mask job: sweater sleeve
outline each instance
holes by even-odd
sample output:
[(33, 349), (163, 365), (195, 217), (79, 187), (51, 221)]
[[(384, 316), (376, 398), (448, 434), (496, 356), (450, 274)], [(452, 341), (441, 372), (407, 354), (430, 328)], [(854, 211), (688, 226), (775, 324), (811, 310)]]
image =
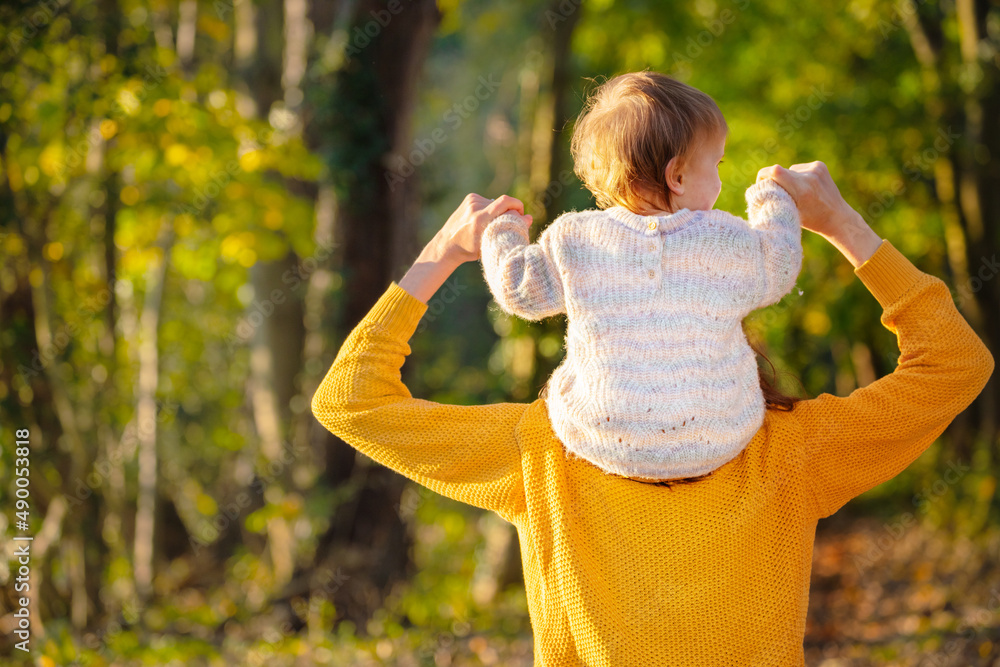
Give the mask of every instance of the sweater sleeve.
[(427, 306), (393, 282), (369, 313), (350, 333), (311, 401), (312, 412), (323, 426), (365, 455), (433, 491), (462, 502), (493, 511), (510, 521), (525, 508), (520, 452), (514, 431), (528, 405), (507, 403), (478, 406), (449, 405), (413, 398), (401, 379), (400, 370), (410, 350), (408, 342)]
[(842, 398), (825, 393), (796, 405), (792, 413), (802, 427), (806, 486), (812, 489), (819, 518), (830, 516), (851, 499), (896, 476), (924, 452), (955, 417), (969, 405), (985, 386), (994, 368), (993, 356), (956, 308), (947, 286), (938, 278), (920, 271), (885, 239), (873, 256), (854, 271), (883, 308), (882, 325), (896, 334), (900, 355), (894, 372)]
[(787, 191), (771, 179), (763, 179), (747, 189), (746, 196), (749, 227), (756, 238), (755, 246), (759, 248), (757, 269), (763, 280), (752, 304), (752, 309), (761, 308), (776, 303), (792, 289), (801, 269), (803, 253), (802, 249), (800, 217), (797, 207)]
[(554, 233), (558, 220), (547, 227), (540, 236), (537, 243), (529, 244), (526, 225), (513, 215), (502, 214), (488, 224), (482, 238), (482, 264), (485, 278), (495, 300), (504, 311), (527, 320), (538, 320), (565, 312), (564, 290), (554, 256)]

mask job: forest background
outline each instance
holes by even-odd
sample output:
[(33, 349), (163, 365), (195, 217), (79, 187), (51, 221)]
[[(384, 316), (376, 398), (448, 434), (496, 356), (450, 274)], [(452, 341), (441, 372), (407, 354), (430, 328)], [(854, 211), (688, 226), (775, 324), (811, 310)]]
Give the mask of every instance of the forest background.
[[(498, 517), (443, 499), (358, 455), (315, 422), (308, 403), (344, 338), (468, 192), (521, 197), (540, 229), (562, 211), (594, 206), (574, 175), (567, 146), (572, 122), (595, 79), (646, 68), (670, 74), (714, 96), (731, 126), (718, 208), (744, 214), (743, 193), (762, 166), (824, 160), (848, 202), (920, 268), (946, 280), (962, 313), (995, 353), (1000, 337), (1000, 2), (996, 0), (856, 0), (833, 4), (743, 0), (486, 2), (482, 0), (8, 0), (0, 4), (0, 516), (8, 567), (0, 569), (0, 652), (19, 665), (531, 664), (531, 639), (515, 531)], [(997, 491), (1000, 398), (993, 380), (974, 404), (903, 474), (857, 499), (819, 526), (806, 645), (808, 664), (994, 664), (1000, 654), (1000, 496)], [(414, 396), (458, 405), (532, 400), (563, 355), (564, 317), (531, 324), (506, 316), (492, 303), (477, 263), (464, 265), (430, 302), (402, 373)], [(877, 304), (836, 249), (806, 231), (803, 269), (796, 288), (778, 304), (754, 314), (751, 324), (791, 393), (845, 395), (894, 370), (899, 351)], [(30, 652), (18, 651), (15, 536), (31, 536)], [(27, 498), (16, 443), (26, 430), (30, 447)]]

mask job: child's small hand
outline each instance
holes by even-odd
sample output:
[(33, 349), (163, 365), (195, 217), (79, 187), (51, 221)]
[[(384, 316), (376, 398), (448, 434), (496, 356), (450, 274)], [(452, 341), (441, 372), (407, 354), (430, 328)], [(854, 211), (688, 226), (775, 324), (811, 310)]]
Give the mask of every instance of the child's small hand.
[(480, 259), (481, 238), (486, 226), (499, 215), (508, 212), (516, 213), (527, 225), (531, 225), (531, 216), (524, 215), (524, 207), (521, 201), (507, 195), (491, 200), (474, 193), (466, 196), (462, 203), (453, 213), (439, 232), (436, 239), (445, 255), (451, 257), (458, 263)]
[(517, 211), (512, 209), (498, 214), (494, 218), (498, 217), (504, 214), (509, 214), (514, 217), (519, 219), (525, 226), (525, 230), (529, 229), (531, 224), (533, 224), (533, 219), (531, 215), (526, 214), (522, 215)]
[(787, 169), (779, 165), (762, 168), (758, 173), (757, 182), (769, 178), (786, 190), (795, 202), (800, 212), (802, 227), (825, 236), (836, 235), (843, 219), (850, 216), (844, 213), (854, 212), (843, 199), (824, 162), (816, 161), (808, 164), (795, 164)]
[(530, 227), (533, 220), (531, 215), (524, 214), (523, 209), (523, 203), (515, 198), (504, 195), (499, 200), (492, 200), (495, 202), (501, 202), (501, 200), (508, 200), (507, 202), (498, 204), (493, 219), (503, 214), (508, 213), (518, 218), (525, 224), (526, 228)]

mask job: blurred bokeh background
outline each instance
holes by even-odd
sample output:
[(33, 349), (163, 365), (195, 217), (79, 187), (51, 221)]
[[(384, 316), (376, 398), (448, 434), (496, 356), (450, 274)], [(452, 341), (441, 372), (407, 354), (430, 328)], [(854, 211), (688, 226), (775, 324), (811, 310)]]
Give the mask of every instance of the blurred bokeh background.
[[(0, 13), (0, 515), (8, 566), (0, 570), (0, 650), (9, 662), (45, 665), (531, 665), (531, 638), (514, 529), (495, 516), (443, 499), (360, 456), (315, 423), (308, 402), (345, 336), (469, 192), (520, 197), (541, 228), (563, 210), (594, 206), (573, 173), (567, 146), (572, 122), (594, 77), (648, 68), (672, 74), (715, 97), (731, 128), (718, 208), (744, 214), (743, 194), (761, 166), (824, 160), (849, 203), (920, 268), (946, 280), (962, 313), (997, 354), (1000, 337), (1000, 2), (996, 0), (851, 0), (846, 3), (565, 0), (501, 3), (467, 0), (3, 0)], [(993, 380), (979, 398), (904, 474), (859, 498), (819, 526), (806, 651), (814, 665), (995, 664), (1000, 652), (1000, 499), (996, 488), (1000, 400)], [(415, 397), (465, 404), (532, 400), (563, 355), (564, 319), (526, 324), (493, 307), (478, 264), (463, 266), (430, 303), (402, 372)], [(894, 335), (880, 324), (881, 309), (836, 250), (807, 231), (804, 266), (796, 290), (750, 319), (789, 392), (845, 395), (892, 371), (899, 355)], [(13, 649), (15, 508), (14, 430), (31, 431), (32, 639), (30, 656)]]

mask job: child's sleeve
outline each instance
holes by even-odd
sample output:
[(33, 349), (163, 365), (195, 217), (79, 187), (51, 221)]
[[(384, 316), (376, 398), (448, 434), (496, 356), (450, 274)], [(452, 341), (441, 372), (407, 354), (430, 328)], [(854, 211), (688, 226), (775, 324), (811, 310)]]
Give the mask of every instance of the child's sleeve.
[(556, 220), (540, 235), (537, 243), (528, 244), (528, 233), (525, 223), (512, 214), (503, 214), (490, 222), (483, 234), (481, 252), (484, 275), (493, 297), (504, 311), (527, 320), (537, 320), (565, 312), (564, 289), (555, 258)]
[(753, 309), (760, 308), (776, 303), (792, 289), (801, 269), (802, 259), (801, 226), (798, 210), (793, 200), (786, 190), (771, 179), (766, 179), (756, 183), (746, 191), (747, 208), (749, 225), (759, 247), (759, 254), (757, 258), (760, 280)]
[(896, 335), (900, 353), (895, 371), (843, 398), (825, 393), (815, 398), (797, 403), (791, 413), (801, 426), (804, 482), (813, 494), (818, 517), (828, 517), (853, 498), (893, 478), (919, 457), (984, 388), (995, 367), (990, 351), (957, 310), (950, 291), (941, 279), (922, 272), (887, 241), (883, 242), (873, 256), (854, 270), (883, 308), (881, 323)]

